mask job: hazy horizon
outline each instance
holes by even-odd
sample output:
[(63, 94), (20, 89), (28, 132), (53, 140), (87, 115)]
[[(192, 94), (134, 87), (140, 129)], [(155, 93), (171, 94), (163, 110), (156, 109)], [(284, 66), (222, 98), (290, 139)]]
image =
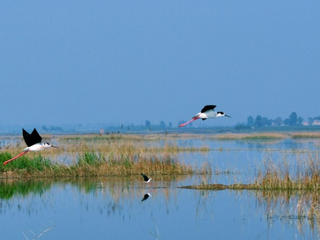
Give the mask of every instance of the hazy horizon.
[(2, 31), (0, 38), (0, 83), (2, 107), (0, 125), (26, 125), (35, 124), (48, 125), (102, 123), (113, 125), (130, 124), (144, 124), (147, 119), (152, 123), (171, 122), (175, 126), (181, 120), (188, 120), (202, 109), (204, 105), (217, 105), (217, 109), (233, 117), (194, 122), (194, 126), (229, 126), (246, 121), (248, 116), (263, 116), (274, 119), (278, 117), (285, 119), (293, 112), (304, 118), (320, 116), (317, 106), (320, 84), (320, 34), (318, 30), (320, 19), (318, 12), (320, 2), (307, 2), (247, 1), (243, 2), (229, 1), (146, 1), (134, 2), (100, 1), (58, 1), (51, 2), (35, 1), (31, 2), (7, 1), (0, 3), (0, 24)]

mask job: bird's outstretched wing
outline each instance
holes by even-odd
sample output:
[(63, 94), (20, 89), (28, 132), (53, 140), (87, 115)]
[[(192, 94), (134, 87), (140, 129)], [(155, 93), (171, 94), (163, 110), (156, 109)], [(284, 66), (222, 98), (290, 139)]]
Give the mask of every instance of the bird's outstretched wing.
[(215, 110), (213, 109), (217, 106), (215, 105), (206, 105), (201, 111), (201, 113), (203, 113), (209, 110)]
[(22, 130), (24, 140), (27, 146), (29, 147), (37, 143), (40, 143), (42, 139), (42, 138), (39, 134), (35, 128), (34, 129), (30, 135), (24, 128), (23, 130), (23, 132)]
[(149, 179), (147, 176), (141, 173), (142, 178), (143, 176), (144, 181), (148, 181)]

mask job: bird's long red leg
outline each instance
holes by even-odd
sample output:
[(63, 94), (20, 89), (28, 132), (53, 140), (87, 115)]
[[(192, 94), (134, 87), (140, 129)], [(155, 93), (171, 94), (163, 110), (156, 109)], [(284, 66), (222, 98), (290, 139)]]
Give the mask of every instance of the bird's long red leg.
[(179, 125), (179, 127), (182, 127), (200, 118), (198, 117), (194, 117), (196, 118), (193, 118), (189, 121), (185, 123)]
[(16, 159), (25, 154), (29, 152), (30, 151), (26, 151), (24, 152), (23, 152), (16, 156), (4, 162), (3, 165), (5, 165), (10, 162)]

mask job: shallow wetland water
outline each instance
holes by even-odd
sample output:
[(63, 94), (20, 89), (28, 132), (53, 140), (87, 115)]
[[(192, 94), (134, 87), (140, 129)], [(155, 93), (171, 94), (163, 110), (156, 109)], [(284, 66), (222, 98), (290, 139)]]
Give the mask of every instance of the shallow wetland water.
[[(318, 157), (320, 149), (319, 140), (315, 139), (241, 140), (217, 140), (206, 138), (190, 138), (162, 139), (142, 143), (148, 146), (163, 146), (171, 144), (187, 148), (208, 147), (208, 151), (181, 151), (174, 153), (179, 161), (199, 165), (207, 162), (213, 170), (212, 175), (155, 175), (149, 184), (144, 183), (140, 175), (116, 177), (68, 178), (64, 179), (4, 180), (0, 181), (0, 213), (1, 239), (35, 239), (40, 236), (42, 240), (55, 239), (198, 239), (318, 239), (320, 219), (319, 191), (247, 190), (195, 190), (179, 188), (186, 185), (250, 183), (257, 177), (258, 170), (264, 169), (266, 163), (282, 166), (283, 160), (290, 165), (293, 175), (297, 166), (310, 156)], [(48, 156), (56, 161), (76, 161), (77, 153), (60, 152), (56, 154), (52, 151)], [(146, 193), (152, 195), (145, 200), (141, 201)]]

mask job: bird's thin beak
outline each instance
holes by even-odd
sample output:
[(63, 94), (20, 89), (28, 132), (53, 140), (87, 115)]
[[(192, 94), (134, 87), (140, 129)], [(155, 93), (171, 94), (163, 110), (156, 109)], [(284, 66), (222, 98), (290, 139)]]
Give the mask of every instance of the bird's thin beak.
[(231, 118), (231, 116), (227, 115), (224, 116)]
[(55, 148), (59, 148), (57, 146), (51, 145), (51, 147)]

